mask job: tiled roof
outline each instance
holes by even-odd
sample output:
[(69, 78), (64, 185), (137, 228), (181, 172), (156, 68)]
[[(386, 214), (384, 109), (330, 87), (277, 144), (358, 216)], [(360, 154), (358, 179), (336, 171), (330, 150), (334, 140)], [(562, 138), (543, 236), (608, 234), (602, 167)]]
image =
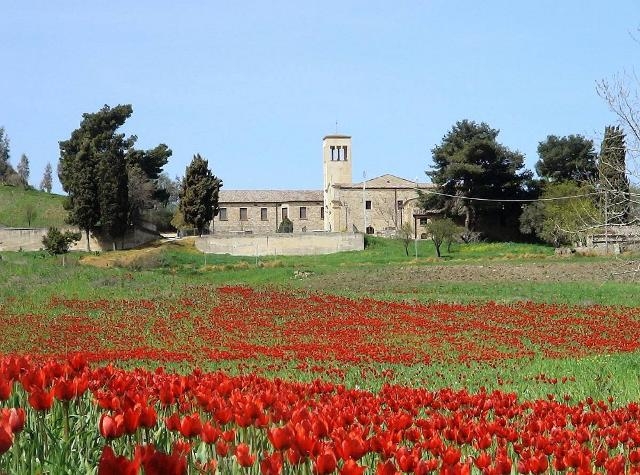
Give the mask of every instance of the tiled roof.
[(323, 202), (323, 192), (320, 190), (227, 190), (221, 189), (219, 192), (219, 203), (248, 203), (252, 202), (267, 203), (309, 202)]

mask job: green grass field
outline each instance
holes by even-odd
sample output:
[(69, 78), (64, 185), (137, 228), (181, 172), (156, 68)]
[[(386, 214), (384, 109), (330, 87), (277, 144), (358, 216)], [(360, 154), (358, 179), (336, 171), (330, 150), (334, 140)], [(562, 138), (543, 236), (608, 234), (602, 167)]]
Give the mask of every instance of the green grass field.
[(41, 191), (33, 190), (25, 190), (19, 187), (0, 184), (0, 226), (15, 227), (26, 227), (29, 225), (27, 217), (27, 209), (30, 207), (36, 212), (31, 222), (31, 227), (46, 227), (53, 226), (60, 227), (65, 225), (65, 218), (68, 213), (63, 208), (64, 197), (60, 195), (50, 194)]
[[(108, 301), (143, 298), (152, 301), (181, 300), (192, 288), (242, 285), (260, 289), (274, 289), (289, 292), (318, 292), (358, 299), (364, 297), (403, 302), (476, 302), (493, 301), (512, 304), (518, 301), (557, 303), (575, 305), (640, 306), (640, 294), (633, 276), (620, 280), (603, 278), (584, 281), (564, 280), (563, 269), (570, 265), (587, 275), (594, 266), (615, 265), (630, 257), (605, 259), (596, 257), (562, 258), (554, 256), (553, 250), (545, 246), (518, 244), (480, 244), (457, 245), (442, 259), (436, 259), (432, 244), (426, 241), (419, 243), (417, 260), (414, 253), (407, 256), (401, 241), (372, 238), (364, 251), (323, 256), (260, 258), (202, 255), (188, 241), (164, 246), (118, 261), (118, 253), (87, 254), (72, 253), (62, 268), (61, 259), (39, 252), (3, 252), (0, 256), (0, 315), (46, 314), (49, 302), (54, 298)], [(423, 366), (393, 366), (394, 382), (412, 385), (427, 380), (430, 385), (473, 388), (494, 387), (515, 391), (528, 397), (540, 397), (540, 391), (571, 390), (573, 394), (615, 394), (623, 400), (634, 399), (637, 394), (640, 353), (592, 356), (575, 360), (537, 358), (497, 367), (479, 365), (470, 370), (467, 366), (435, 364), (426, 370)], [(434, 281), (407, 281), (406, 276), (450, 271), (458, 273), (493, 266), (502, 269), (511, 267), (544, 266), (558, 275), (553, 282), (500, 279), (490, 281), (441, 279)], [(531, 378), (540, 373), (559, 376), (574, 375), (577, 380), (564, 387), (548, 388), (539, 384), (531, 387)], [(308, 379), (316, 376), (287, 367), (277, 371), (272, 375)], [(358, 368), (346, 372), (345, 383), (360, 385)], [(82, 259), (110, 260), (110, 267), (96, 267), (82, 263)], [(269, 367), (269, 361), (253, 361), (253, 367)], [(366, 382), (370, 388), (380, 387), (381, 379)], [(214, 365), (210, 368), (224, 367), (231, 372), (239, 371), (231, 365)], [(297, 278), (296, 271), (309, 272), (309, 277)], [(56, 319), (57, 311), (46, 317)]]

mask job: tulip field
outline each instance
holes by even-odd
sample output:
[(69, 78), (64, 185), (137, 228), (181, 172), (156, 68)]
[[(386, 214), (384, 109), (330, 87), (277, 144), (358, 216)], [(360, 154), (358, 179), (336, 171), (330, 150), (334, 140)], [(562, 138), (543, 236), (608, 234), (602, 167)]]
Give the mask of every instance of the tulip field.
[[(165, 292), (78, 295), (12, 296), (0, 302), (0, 473), (195, 474), (437, 474), (640, 473), (640, 308), (614, 305), (482, 301), (462, 303), (343, 296), (282, 286), (218, 285), (179, 279)], [(135, 282), (135, 275), (117, 274)]]

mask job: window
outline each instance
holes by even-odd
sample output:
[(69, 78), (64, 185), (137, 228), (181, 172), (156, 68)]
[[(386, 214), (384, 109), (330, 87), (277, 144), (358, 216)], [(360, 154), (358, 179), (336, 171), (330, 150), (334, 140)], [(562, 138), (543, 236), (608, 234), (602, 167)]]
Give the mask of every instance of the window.
[(372, 205), (371, 200), (366, 200), (365, 205), (365, 209), (370, 210), (372, 209)]
[(248, 219), (248, 215), (247, 208), (241, 208), (239, 209), (240, 213), (240, 221), (247, 221)]
[(366, 230), (366, 234), (370, 234), (371, 235), (375, 233), (373, 232), (375, 232), (373, 227), (371, 226), (367, 226)]
[(261, 208), (261, 220), (263, 221), (267, 221), (268, 219), (267, 208)]
[(228, 220), (227, 213), (227, 208), (220, 208), (219, 211), (219, 220), (222, 221), (226, 221)]
[(288, 219), (288, 208), (282, 208), (282, 219)]
[(320, 219), (324, 219), (324, 206), (321, 206), (320, 209)]
[(427, 218), (420, 218), (419, 223), (422, 226), (424, 226), (428, 224), (429, 223), (429, 219)]
[(299, 218), (302, 220), (306, 220), (307, 218), (307, 208), (303, 206), (302, 205), (299, 209)]

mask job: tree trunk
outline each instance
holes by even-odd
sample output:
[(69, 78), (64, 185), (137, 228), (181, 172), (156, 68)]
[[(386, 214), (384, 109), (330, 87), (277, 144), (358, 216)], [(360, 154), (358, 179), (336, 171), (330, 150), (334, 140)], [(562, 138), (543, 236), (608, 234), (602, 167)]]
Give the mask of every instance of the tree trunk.
[(85, 230), (86, 235), (87, 251), (90, 252), (91, 252), (90, 243), (89, 234), (89, 230)]

